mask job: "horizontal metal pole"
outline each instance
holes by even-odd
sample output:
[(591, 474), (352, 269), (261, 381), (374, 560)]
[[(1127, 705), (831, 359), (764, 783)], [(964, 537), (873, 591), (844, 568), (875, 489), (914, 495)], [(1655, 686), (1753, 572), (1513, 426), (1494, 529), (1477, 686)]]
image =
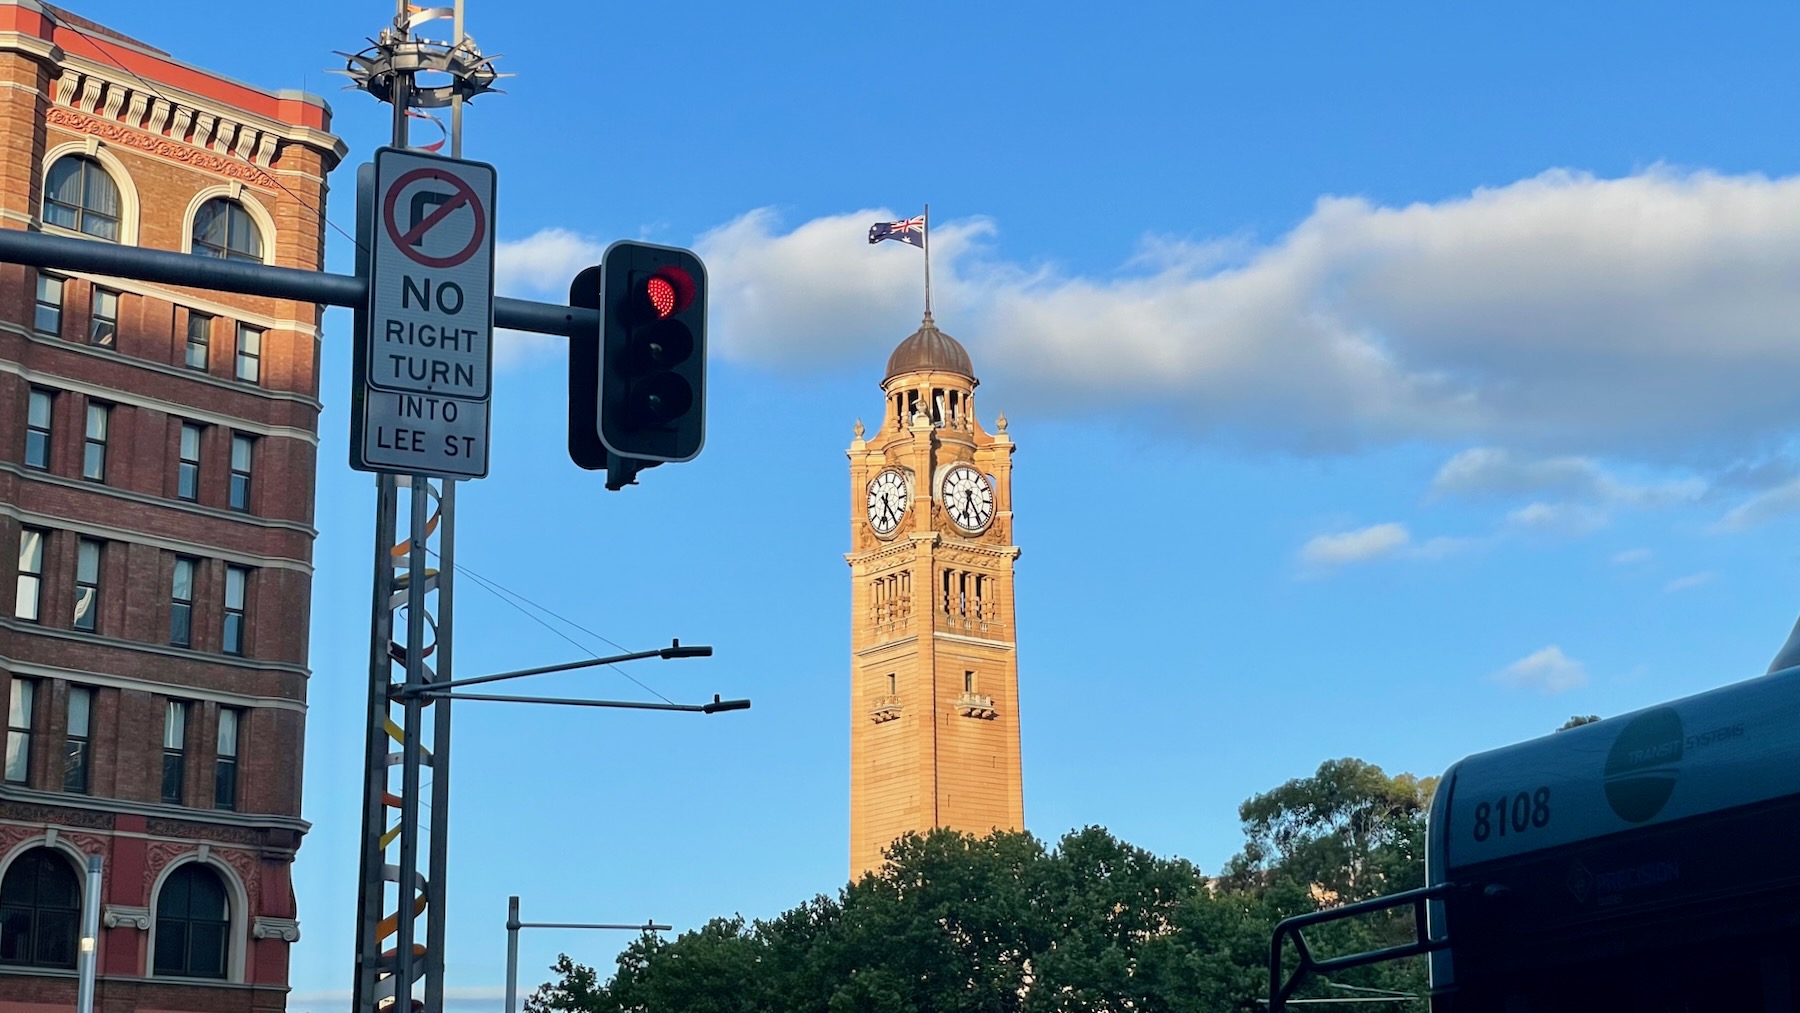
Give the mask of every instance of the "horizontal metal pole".
[(749, 709), (749, 700), (720, 701), (706, 704), (680, 704), (625, 701), (612, 701), (566, 698), (551, 698), (488, 694), (476, 694), (429, 690), (423, 695), (435, 699), (468, 700), (498, 702), (531, 703), (558, 705), (708, 713), (724, 710)]
[(507, 297), (495, 297), (495, 321), (497, 327), (527, 332), (567, 336), (598, 333), (599, 313), (593, 309), (516, 299)]
[[(76, 271), (186, 287), (345, 307), (361, 306), (368, 298), (367, 278), (243, 262), (14, 229), (0, 229), (0, 261), (47, 269)], [(499, 297), (494, 300), (496, 327), (564, 336), (597, 331), (599, 316), (593, 309)]]
[(73, 270), (152, 282), (340, 306), (354, 306), (366, 300), (367, 282), (359, 277), (316, 272), (137, 247), (90, 239), (79, 239), (23, 230), (0, 229), (0, 261), (42, 268)]
[(617, 930), (636, 931), (671, 931), (673, 926), (648, 922), (640, 925), (624, 924), (558, 923), (539, 923), (519, 922), (517, 928), (564, 929)]
[(511, 671), (432, 684), (426, 684), (419, 689), (420, 695), (441, 695), (450, 690), (466, 686), (492, 682), (652, 658), (666, 659), (711, 656), (712, 648), (708, 646), (682, 647), (677, 640), (671, 647)]

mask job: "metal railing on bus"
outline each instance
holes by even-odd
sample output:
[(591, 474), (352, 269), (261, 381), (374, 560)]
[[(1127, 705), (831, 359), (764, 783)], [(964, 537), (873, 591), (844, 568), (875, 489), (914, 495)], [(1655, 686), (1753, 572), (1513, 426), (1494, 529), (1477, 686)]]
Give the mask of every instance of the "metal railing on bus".
[[(1277, 925), (1271, 941), (1269, 1007), (1271, 1013), (1284, 1013), (1295, 992), (1312, 976), (1408, 957), (1424, 955), (1449, 946), (1447, 939), (1431, 939), (1427, 937), (1426, 904), (1446, 896), (1455, 888), (1450, 884), (1440, 884), (1287, 918)], [(1316, 959), (1303, 934), (1305, 928), (1377, 912), (1410, 906), (1414, 913), (1414, 938), (1412, 942), (1342, 956)], [(1300, 962), (1284, 983), (1282, 972), (1285, 941), (1291, 937)]]

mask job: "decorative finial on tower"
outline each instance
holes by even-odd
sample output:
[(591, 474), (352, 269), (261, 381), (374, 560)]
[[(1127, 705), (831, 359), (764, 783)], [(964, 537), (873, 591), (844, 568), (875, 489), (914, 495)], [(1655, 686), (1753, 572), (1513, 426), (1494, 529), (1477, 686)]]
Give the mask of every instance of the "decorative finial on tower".
[(1008, 421), (1003, 411), (997, 415), (996, 422), (996, 428), (999, 433), (1007, 433)]
[(860, 440), (864, 439), (865, 427), (863, 422), (859, 417), (855, 423), (853, 430), (855, 439)]

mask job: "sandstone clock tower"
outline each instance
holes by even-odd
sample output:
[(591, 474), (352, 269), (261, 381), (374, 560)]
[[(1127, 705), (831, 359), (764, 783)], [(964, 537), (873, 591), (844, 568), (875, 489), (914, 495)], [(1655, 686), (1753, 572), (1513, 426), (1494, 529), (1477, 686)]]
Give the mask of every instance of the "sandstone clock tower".
[(1019, 551), (1012, 543), (1011, 442), (1003, 415), (990, 435), (977, 420), (972, 397), (977, 382), (967, 350), (937, 328), (928, 312), (919, 330), (900, 343), (890, 357), (882, 387), (886, 401), (877, 433), (869, 440), (859, 420), (850, 449), (852, 622), (850, 865), (853, 878), (882, 865), (882, 850), (905, 833), (943, 827), (980, 834), (1023, 827), (1013, 572)]

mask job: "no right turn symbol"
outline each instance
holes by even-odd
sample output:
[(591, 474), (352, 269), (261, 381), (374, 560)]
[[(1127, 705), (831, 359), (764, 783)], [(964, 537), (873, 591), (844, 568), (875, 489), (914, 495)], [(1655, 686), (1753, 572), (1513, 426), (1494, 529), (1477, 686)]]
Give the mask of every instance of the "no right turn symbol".
[(391, 244), (408, 258), (425, 267), (439, 269), (460, 267), (482, 248), (488, 229), (488, 213), (480, 197), (465, 179), (436, 167), (422, 167), (404, 173), (390, 185), (382, 198), (382, 221)]

